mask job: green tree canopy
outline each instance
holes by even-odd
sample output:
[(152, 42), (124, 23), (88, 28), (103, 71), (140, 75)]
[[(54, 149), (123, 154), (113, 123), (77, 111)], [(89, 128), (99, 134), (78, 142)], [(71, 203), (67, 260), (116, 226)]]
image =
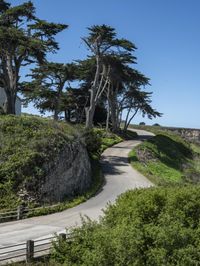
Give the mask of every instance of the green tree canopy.
[(50, 23), (44, 20), (37, 18), (35, 14), (35, 8), (32, 2), (30, 1), (17, 6), (12, 6), (7, 2), (2, 0), (0, 3), (0, 82), (5, 90), (7, 98), (7, 103), (5, 107), (5, 112), (15, 114), (15, 106), (16, 96), (19, 89), (19, 83), (21, 67), (26, 66), (32, 63), (37, 63), (41, 64), (45, 62), (47, 52), (55, 52), (59, 47), (55, 39), (56, 34), (67, 28), (67, 25), (62, 24)]
[(72, 63), (70, 64), (66, 64), (50, 62), (46, 62), (46, 63), (32, 70), (31, 79), (32, 77), (32, 82), (24, 83), (22, 89), (26, 97), (27, 101), (33, 101), (36, 108), (40, 109), (40, 111), (54, 111), (54, 119), (58, 121), (58, 116), (61, 111), (63, 111), (63, 101), (65, 97), (70, 96), (65, 94), (70, 86), (69, 82), (73, 81), (76, 77), (76, 65)]
[(95, 59), (95, 74), (92, 82), (90, 88), (90, 103), (86, 110), (86, 127), (90, 128), (92, 126), (95, 109), (96, 106), (108, 84), (109, 80), (110, 67), (106, 67), (107, 65), (103, 63), (104, 56), (115, 53), (119, 54), (128, 53), (132, 53), (136, 49), (135, 45), (131, 42), (125, 39), (119, 39), (115, 36), (117, 35), (115, 29), (104, 24), (102, 25), (95, 25), (89, 28), (88, 27), (89, 33), (87, 37), (83, 38), (83, 40), (90, 51), (90, 55), (92, 55)]

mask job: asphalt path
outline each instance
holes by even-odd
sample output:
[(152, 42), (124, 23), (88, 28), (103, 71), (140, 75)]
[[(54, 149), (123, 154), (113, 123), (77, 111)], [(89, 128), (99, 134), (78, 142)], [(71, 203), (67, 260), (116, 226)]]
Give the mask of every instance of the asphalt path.
[(128, 153), (143, 140), (152, 136), (154, 134), (141, 130), (133, 130), (138, 132), (139, 138), (136, 140), (125, 141), (107, 149), (103, 154), (101, 159), (102, 167), (105, 179), (105, 182), (98, 194), (91, 198), (86, 202), (75, 207), (58, 213), (42, 216), (30, 218), (18, 221), (9, 222), (0, 224), (0, 248), (24, 242), (28, 240), (34, 240), (39, 239), (53, 235), (56, 231), (58, 233), (64, 231), (66, 227), (69, 228), (73, 226), (77, 226), (81, 224), (81, 217), (87, 216), (92, 219), (98, 219), (103, 214), (102, 211), (108, 203), (113, 203), (120, 194), (130, 189), (145, 187), (149, 187), (153, 185), (148, 179), (132, 168), (128, 161)]

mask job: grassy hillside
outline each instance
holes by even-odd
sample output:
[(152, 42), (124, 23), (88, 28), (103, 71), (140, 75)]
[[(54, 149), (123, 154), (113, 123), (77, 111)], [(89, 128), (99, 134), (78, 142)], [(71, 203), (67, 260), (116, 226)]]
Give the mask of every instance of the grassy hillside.
[(54, 158), (61, 150), (64, 144), (74, 140), (77, 136), (74, 128), (66, 124), (60, 123), (55, 123), (52, 121), (47, 119), (30, 116), (23, 116), (19, 117), (11, 116), (0, 116), (0, 194), (1, 198), (0, 203), (0, 210), (8, 206), (13, 207), (17, 206), (19, 203), (19, 199), (16, 195), (24, 181), (25, 180), (37, 179), (42, 178), (45, 174), (43, 167), (43, 164)]
[(200, 148), (198, 145), (192, 144), (186, 141), (178, 135), (172, 132), (164, 130), (154, 127), (149, 127), (145, 130), (150, 130), (157, 135), (156, 136), (144, 142), (133, 150), (129, 155), (131, 163), (134, 167), (149, 178), (153, 182), (158, 185), (166, 185), (174, 183), (196, 183), (200, 182)]
[[(38, 180), (41, 180), (45, 175), (44, 164), (47, 164), (55, 158), (67, 143), (78, 141), (84, 142), (86, 145), (91, 159), (93, 174), (93, 183), (90, 191), (69, 204), (64, 204), (54, 209), (38, 211), (43, 214), (66, 208), (72, 206), (85, 200), (93, 194), (99, 187), (102, 181), (98, 160), (102, 151), (106, 148), (123, 140), (122, 138), (114, 134), (105, 132), (103, 129), (96, 129), (89, 131), (84, 131), (84, 128), (80, 126), (72, 126), (63, 122), (54, 122), (53, 120), (32, 116), (23, 116), (19, 117), (13, 116), (0, 116), (0, 210), (13, 209), (17, 207), (21, 202), (19, 195), (21, 189), (26, 181), (32, 184)], [(34, 206), (34, 201), (30, 206)]]

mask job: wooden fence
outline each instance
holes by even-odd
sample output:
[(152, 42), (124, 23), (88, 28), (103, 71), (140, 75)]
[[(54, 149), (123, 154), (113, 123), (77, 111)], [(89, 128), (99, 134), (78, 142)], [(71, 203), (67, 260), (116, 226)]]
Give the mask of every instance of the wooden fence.
[(26, 218), (30, 216), (31, 218), (31, 213), (35, 213), (34, 212), (46, 209), (50, 209), (59, 206), (59, 204), (55, 204), (57, 205), (46, 206), (42, 207), (32, 208), (31, 209), (23, 206), (18, 206), (18, 208), (14, 210), (12, 210), (5, 212), (0, 213), (0, 223), (16, 220), (20, 220)]
[(22, 261), (31, 262), (35, 259), (49, 254), (52, 247), (52, 242), (54, 241), (59, 242), (57, 241), (63, 240), (70, 239), (70, 235), (68, 235), (63, 233), (58, 235), (58, 237), (53, 236), (39, 239), (37, 240), (29, 240), (23, 243), (2, 247), (0, 247), (0, 265), (6, 265), (13, 262), (20, 262)]

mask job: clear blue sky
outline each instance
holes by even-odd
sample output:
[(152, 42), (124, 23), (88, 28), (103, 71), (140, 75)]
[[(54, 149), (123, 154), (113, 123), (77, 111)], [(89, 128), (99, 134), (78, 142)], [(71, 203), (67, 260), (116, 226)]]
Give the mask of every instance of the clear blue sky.
[[(86, 28), (94, 24), (107, 24), (115, 28), (119, 36), (133, 41), (138, 48), (136, 54), (138, 61), (136, 68), (150, 78), (152, 86), (146, 89), (153, 91), (153, 106), (165, 115), (161, 118), (153, 120), (144, 119), (139, 116), (133, 121), (136, 123), (143, 121), (149, 124), (156, 123), (168, 126), (179, 126), (200, 128), (200, 60), (200, 0), (89, 0), (32, 0), (36, 7), (38, 17), (49, 21), (65, 23), (69, 25), (68, 29), (58, 35), (57, 39), (60, 44), (60, 49), (56, 55), (50, 56), (50, 60), (61, 62), (67, 62), (86, 57), (87, 51), (84, 45), (79, 37), (87, 35), (87, 30)], [(23, 0), (11, 0), (12, 5), (23, 3)], [(28, 111), (33, 112), (33, 108), (29, 106)]]

